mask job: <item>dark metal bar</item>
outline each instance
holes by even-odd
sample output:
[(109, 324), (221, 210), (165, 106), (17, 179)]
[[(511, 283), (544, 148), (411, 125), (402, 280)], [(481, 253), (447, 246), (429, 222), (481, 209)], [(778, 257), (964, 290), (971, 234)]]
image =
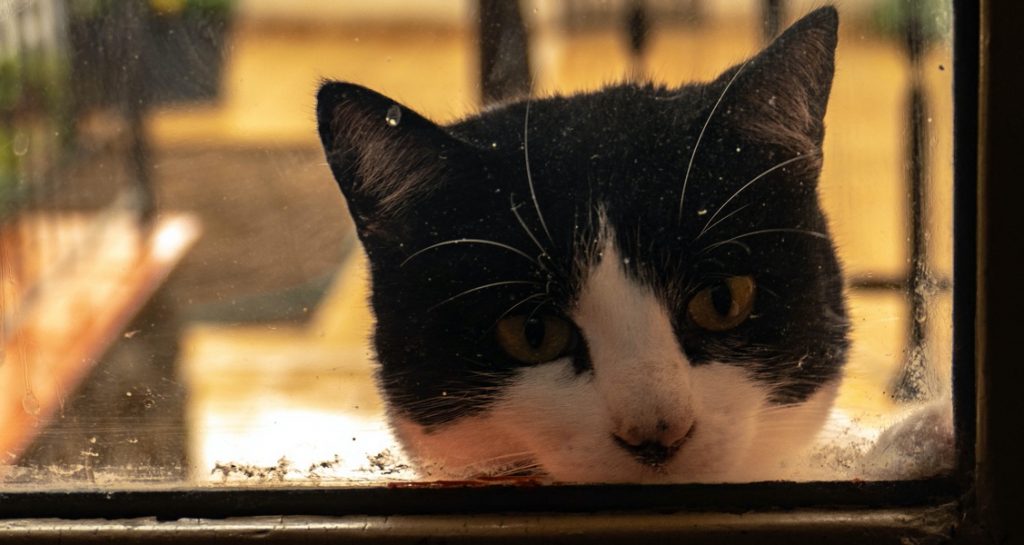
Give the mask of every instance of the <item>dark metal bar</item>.
[(780, 33), (784, 12), (783, 0), (762, 0), (762, 23), (763, 41), (766, 43), (771, 41)]
[(124, 49), (135, 54), (126, 54), (123, 74), (124, 90), (122, 105), (128, 125), (128, 172), (134, 191), (140, 220), (144, 225), (150, 222), (155, 212), (155, 192), (152, 186), (149, 157), (149, 150), (144, 122), (144, 118), (148, 97), (145, 81), (145, 40), (149, 39), (145, 33), (147, 12), (141, 3), (129, 2), (123, 5), (124, 23)]
[[(979, 96), (983, 90), (979, 83), (981, 54), (980, 49), (980, 7), (977, 0), (953, 0), (955, 16), (953, 38), (953, 96), (954, 100), (953, 139), (954, 194), (953, 199), (953, 272), (955, 287), (952, 297), (952, 390), (958, 477), (965, 491), (973, 486), (977, 432), (976, 425), (987, 413), (978, 401), (976, 373), (981, 363), (976, 352), (982, 333), (978, 310), (978, 273), (984, 266), (978, 246), (981, 240), (979, 220), (979, 200), (984, 184), (980, 174), (978, 157), (981, 139), (979, 124), (984, 115), (979, 108)], [(1018, 44), (1024, 41), (1018, 32)]]
[[(982, 0), (979, 45), (981, 55), (978, 94), (978, 203), (977, 334), (977, 410), (975, 514), (990, 543), (1024, 543), (1024, 527), (1020, 523), (1024, 509), (1024, 454), (1020, 442), (1021, 417), (1024, 413), (1024, 368), (1021, 364), (1021, 333), (1024, 329), (1024, 291), (1020, 287), (1021, 265), (1024, 261), (1024, 211), (1024, 184), (1020, 184), (1021, 154), (1019, 133), (1024, 124), (1024, 78), (1020, 69), (1024, 40), (1021, 24), (1024, 20), (1024, 3), (995, 0)], [(971, 92), (963, 84), (959, 99)], [(972, 45), (957, 42), (967, 48)]]
[(624, 28), (628, 41), (628, 45), (631, 62), (631, 77), (639, 81), (644, 77), (643, 60), (649, 40), (650, 28), (650, 18), (644, 0), (631, 0), (624, 13)]
[(480, 71), (482, 100), (485, 105), (516, 97), (525, 96), (529, 93), (532, 79), (530, 69), (528, 36), (518, 1), (504, 0), (479, 0), (479, 27)]
[(709, 484), (657, 485), (463, 486), (449, 486), (410, 482), (407, 487), (338, 488), (283, 488), (223, 487), (186, 490), (169, 489), (146, 491), (104, 490), (70, 492), (0, 492), (0, 517), (53, 517), (70, 519), (155, 517), (165, 519), (200, 517), (215, 518), (246, 516), (321, 516), (480, 513), (575, 513), (615, 511), (662, 512), (685, 510), (696, 512), (781, 510), (830, 506), (834, 508), (879, 508), (932, 506), (955, 500), (959, 491), (950, 477), (927, 480), (884, 482), (821, 482), (807, 483), (767, 482), (723, 485)]
[[(907, 293), (908, 287), (906, 278), (853, 277), (848, 283), (851, 290), (891, 291), (903, 293)], [(952, 288), (952, 283), (949, 279), (943, 278), (929, 278), (929, 285), (931, 289), (937, 292), (948, 291)]]
[(312, 517), (271, 517), (237, 520), (195, 520), (163, 521), (148, 519), (129, 521), (52, 521), (22, 520), (6, 521), (0, 542), (41, 542), (78, 543), (117, 540), (144, 543), (229, 543), (248, 542), (271, 543), (513, 543), (683, 543), (688, 544), (859, 543), (885, 544), (934, 543), (953, 535), (954, 506), (942, 506), (933, 508), (840, 511), (820, 509), (790, 512), (632, 514), (628, 513), (552, 515), (516, 515), (500, 514), (469, 516), (354, 516), (332, 519)]
[(909, 327), (905, 361), (894, 381), (891, 390), (894, 400), (906, 402), (927, 399), (931, 393), (930, 385), (935, 382), (934, 372), (926, 358), (921, 356), (926, 340), (925, 318), (928, 312), (928, 294), (930, 290), (926, 241), (925, 206), (928, 193), (927, 148), (927, 106), (923, 78), (922, 58), (927, 45), (920, 3), (909, 3), (906, 9), (907, 15), (904, 24), (904, 48), (909, 65), (910, 83), (907, 92), (907, 116), (906, 181), (908, 189), (909, 266), (906, 290), (909, 303)]

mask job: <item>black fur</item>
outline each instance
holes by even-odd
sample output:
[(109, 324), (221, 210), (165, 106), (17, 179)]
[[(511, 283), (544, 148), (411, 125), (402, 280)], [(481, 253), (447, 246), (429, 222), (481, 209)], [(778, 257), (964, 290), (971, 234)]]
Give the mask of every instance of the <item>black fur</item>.
[[(585, 94), (514, 102), (442, 128), (386, 97), (351, 83), (326, 82), (319, 91), (317, 111), (320, 133), (330, 166), (346, 197), (371, 264), (380, 383), (391, 406), (422, 425), (434, 426), (484, 409), (521, 364), (505, 355), (493, 338), (495, 323), (518, 302), (517, 312), (542, 311), (566, 315), (573, 305), (587, 264), (596, 261), (599, 210), (613, 227), (629, 274), (652, 287), (672, 310), (680, 344), (694, 366), (713, 360), (742, 366), (771, 386), (775, 403), (797, 403), (840, 374), (848, 344), (842, 275), (817, 197), (824, 115), (832, 79), (837, 19), (834, 8), (822, 8), (801, 20), (751, 61), (727, 70), (715, 81), (672, 88), (628, 83)], [(695, 293), (723, 277), (752, 274), (759, 289), (752, 317), (734, 330), (720, 333), (705, 332), (688, 321), (685, 306)], [(585, 337), (576, 350), (576, 380), (590, 380)], [(517, 249), (528, 256), (489, 243), (466, 241), (423, 248), (458, 239), (490, 240)], [(793, 160), (737, 193), (750, 180), (786, 160)], [(711, 219), (722, 222), (700, 235)]]

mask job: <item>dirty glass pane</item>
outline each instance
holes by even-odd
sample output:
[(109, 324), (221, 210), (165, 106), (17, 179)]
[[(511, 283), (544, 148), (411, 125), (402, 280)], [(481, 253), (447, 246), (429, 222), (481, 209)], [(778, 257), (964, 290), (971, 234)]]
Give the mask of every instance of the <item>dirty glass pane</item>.
[[(8, 489), (70, 487), (369, 484), (412, 479), (641, 482), (920, 478), (951, 468), (952, 111), (951, 10), (948, 1), (848, 0), (840, 4), (835, 72), (809, 79), (828, 52), (828, 11), (790, 42), (783, 61), (743, 63), (821, 2), (772, 0), (469, 1), (15, 0), (0, 3), (0, 474)], [(675, 251), (659, 210), (678, 211), (677, 226), (698, 219), (710, 236), (779, 197), (755, 180), (787, 172), (782, 158), (760, 167), (729, 140), (763, 142), (800, 132), (798, 109), (813, 118), (813, 96), (828, 98), (817, 193), (828, 227), (754, 225), (731, 240), (708, 238), (708, 252), (728, 245), (714, 266), (744, 268), (700, 276)], [(425, 283), (440, 269), (437, 291), (373, 298), (406, 324), (376, 337), (393, 352), (405, 345), (422, 366), (381, 374), (373, 343), (371, 296), (391, 283), (373, 285), (361, 237), (404, 259), (378, 262), (374, 274), (415, 271)], [(813, 279), (830, 273), (843, 291), (818, 321), (803, 315), (759, 338), (750, 322), (814, 298), (812, 292), (774, 290), (764, 275), (783, 270)], [(431, 350), (466, 334), (457, 311), (432, 312), (452, 300), (474, 312), (502, 303), (474, 344), (438, 359)], [(473, 163), (476, 184), (501, 195), (469, 203), (449, 186), (419, 192), (424, 177), (440, 179)], [(783, 250), (802, 236), (835, 246), (843, 276)], [(321, 99), (320, 127), (334, 138), (325, 153), (318, 129), (317, 91), (326, 80), (352, 82), (381, 94), (355, 99), (349, 86)], [(697, 201), (709, 194), (706, 161), (743, 183), (702, 208)], [(611, 84), (649, 81), (635, 100), (581, 100)], [(765, 457), (776, 449), (791, 454), (755, 471), (737, 471), (706, 460)], [(633, 188), (667, 176), (682, 189), (637, 205)], [(608, 251), (622, 261), (607, 273), (625, 283), (585, 290)], [(539, 279), (508, 276), (511, 262), (522, 257), (546, 271), (573, 270)], [(774, 251), (758, 251), (755, 238), (781, 228), (794, 230)], [(489, 124), (440, 128), (483, 111), (509, 111)], [(607, 202), (554, 184), (585, 177)], [(838, 324), (831, 339), (801, 338), (826, 318)], [(614, 220), (637, 231), (608, 246)], [(762, 107), (776, 108), (783, 121), (765, 128)], [(615, 217), (627, 201), (649, 212)], [(670, 114), (637, 117), (640, 103)], [(348, 208), (368, 210), (357, 229)], [(618, 177), (632, 180), (619, 191), (606, 190)], [(520, 291), (517, 282), (541, 285), (542, 292)], [(747, 438), (715, 446), (717, 435)], [(420, 296), (435, 303), (401, 307)], [(477, 213), (479, 226), (456, 224)], [(343, 163), (352, 148), (362, 163)], [(549, 127), (563, 115), (562, 134)]]

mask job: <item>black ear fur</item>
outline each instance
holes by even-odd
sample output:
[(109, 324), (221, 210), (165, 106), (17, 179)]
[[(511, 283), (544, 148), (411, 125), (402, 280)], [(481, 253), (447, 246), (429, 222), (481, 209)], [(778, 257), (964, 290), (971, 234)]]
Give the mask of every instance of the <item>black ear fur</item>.
[(317, 95), (317, 116), (318, 130), (329, 165), (345, 197), (361, 235), (379, 232), (443, 182), (447, 174), (449, 157), (462, 145), (447, 134), (445, 130), (417, 113), (385, 96), (355, 84), (327, 81), (320, 88)]
[(838, 13), (834, 7), (827, 6), (810, 13), (791, 26), (755, 57), (724, 72), (715, 83), (732, 86), (723, 97), (723, 105), (732, 109), (731, 115), (745, 120), (744, 125), (751, 133), (761, 139), (772, 140), (804, 152), (820, 148), (824, 133), (824, 119), (834, 74), (834, 60), (837, 41)]

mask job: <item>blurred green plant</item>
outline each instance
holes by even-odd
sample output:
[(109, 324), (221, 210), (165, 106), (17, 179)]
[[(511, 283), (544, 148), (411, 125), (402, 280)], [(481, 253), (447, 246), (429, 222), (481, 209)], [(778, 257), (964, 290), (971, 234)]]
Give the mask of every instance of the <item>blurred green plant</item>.
[(155, 13), (161, 15), (196, 14), (207, 16), (225, 16), (231, 11), (233, 0), (149, 0), (149, 8)]
[(880, 33), (889, 37), (900, 39), (905, 36), (910, 25), (916, 19), (918, 26), (919, 36), (923, 43), (931, 43), (948, 39), (951, 35), (951, 17), (952, 9), (950, 0), (883, 0), (877, 3), (872, 15), (872, 24)]
[[(52, 138), (59, 144), (66, 144), (69, 132), (60, 128), (67, 126), (70, 113), (69, 78), (69, 62), (55, 51), (29, 50), (17, 56), (0, 57), (0, 220), (6, 218), (16, 208), (21, 199), (22, 179), (24, 175), (22, 163), (24, 153), (18, 153), (17, 140), (27, 138), (26, 134), (33, 134), (35, 138)], [(25, 129), (42, 125), (53, 130), (29, 131)], [(48, 150), (59, 146), (47, 146)]]

